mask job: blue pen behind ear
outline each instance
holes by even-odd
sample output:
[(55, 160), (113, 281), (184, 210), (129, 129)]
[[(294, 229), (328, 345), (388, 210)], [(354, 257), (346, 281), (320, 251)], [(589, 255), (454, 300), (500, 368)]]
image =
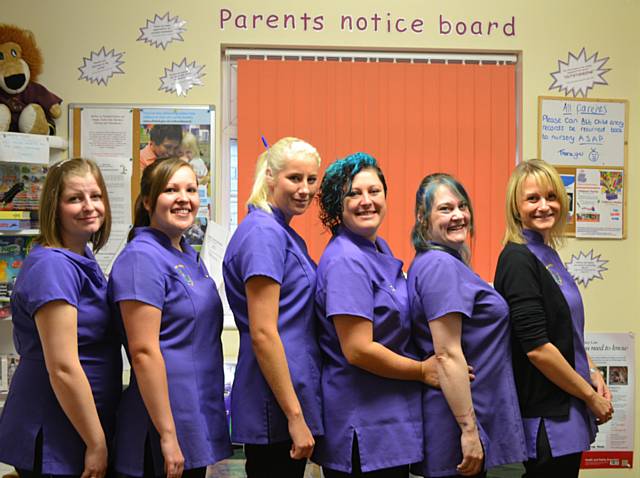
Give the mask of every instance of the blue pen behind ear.
[(269, 149), (269, 146), (267, 141), (265, 137), (263, 136), (261, 136), (261, 138), (262, 142), (265, 147), (265, 149)]

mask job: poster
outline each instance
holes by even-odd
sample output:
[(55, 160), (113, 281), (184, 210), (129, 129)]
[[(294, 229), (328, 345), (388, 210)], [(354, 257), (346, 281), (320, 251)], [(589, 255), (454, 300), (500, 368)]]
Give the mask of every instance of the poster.
[(140, 166), (141, 170), (158, 159), (175, 156), (179, 157), (190, 164), (193, 168), (197, 176), (199, 186), (200, 206), (195, 223), (185, 234), (185, 238), (198, 251), (203, 243), (208, 222), (213, 213), (209, 184), (213, 183), (212, 172), (211, 125), (215, 123), (213, 110), (202, 108), (143, 108), (140, 114)]
[(624, 192), (623, 181), (624, 172), (620, 170), (588, 169), (576, 169), (575, 195), (576, 237), (583, 238), (622, 238), (623, 232), (623, 196)]
[(573, 166), (580, 167), (589, 166), (605, 168), (624, 168), (627, 149), (628, 124), (626, 119), (628, 111), (627, 102), (622, 100), (573, 100), (568, 98), (546, 97), (539, 97), (539, 157), (552, 164), (559, 166)]
[(561, 178), (568, 196), (569, 208), (567, 216), (567, 224), (573, 224), (574, 220), (575, 198), (575, 175), (571, 174), (560, 174)]
[(590, 451), (583, 454), (582, 463), (582, 468), (632, 468), (633, 462), (635, 415), (635, 381), (636, 373), (635, 366), (634, 335), (630, 333), (585, 333), (585, 346), (586, 350), (603, 375), (611, 391), (613, 399), (614, 414), (612, 420), (600, 426), (596, 440), (592, 445)]

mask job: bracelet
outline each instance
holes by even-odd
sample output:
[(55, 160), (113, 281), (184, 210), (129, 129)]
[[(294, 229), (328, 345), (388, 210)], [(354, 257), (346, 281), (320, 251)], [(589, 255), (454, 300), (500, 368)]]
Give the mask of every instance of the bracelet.
[(590, 367), (592, 368), (589, 368), (590, 373), (600, 373), (600, 370), (596, 368)]

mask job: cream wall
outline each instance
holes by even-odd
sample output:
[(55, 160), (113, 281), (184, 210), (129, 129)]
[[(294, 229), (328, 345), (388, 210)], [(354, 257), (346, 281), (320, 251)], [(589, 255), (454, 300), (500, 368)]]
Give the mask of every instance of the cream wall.
[[(19, 2), (2, 2), (2, 22), (14, 23), (35, 33), (46, 62), (41, 82), (66, 102), (184, 104), (221, 104), (221, 48), (226, 45), (322, 48), (505, 51), (522, 53), (522, 155), (526, 158), (537, 156), (537, 96), (560, 93), (547, 91), (559, 59), (566, 60), (569, 51), (576, 53), (584, 46), (589, 55), (599, 51), (600, 57), (609, 57), (606, 86), (596, 86), (588, 97), (623, 98), (630, 100), (627, 231), (629, 239), (621, 241), (572, 240), (561, 253), (566, 260), (571, 254), (592, 249), (608, 261), (605, 280), (596, 280), (582, 291), (586, 306), (588, 331), (640, 332), (640, 323), (635, 315), (640, 308), (640, 263), (639, 222), (635, 205), (639, 203), (637, 152), (640, 147), (640, 61), (636, 48), (640, 41), (637, 24), (640, 19), (640, 3), (635, 0), (608, 2), (589, 0), (493, 0), (406, 1), (398, 2), (373, 0), (308, 2), (279, 0), (260, 2), (255, 0), (216, 2), (197, 0), (181, 2), (140, 0), (100, 2), (61, 0), (57, 2), (23, 0)], [(324, 28), (322, 32), (302, 31), (300, 25), (295, 31), (271, 30), (263, 26), (255, 30), (239, 30), (228, 26), (222, 31), (219, 26), (219, 8), (226, 8), (238, 13), (280, 14), (284, 13), (324, 15)], [(343, 32), (339, 31), (339, 15), (371, 16), (375, 11), (385, 20), (387, 11), (394, 17), (421, 18), (425, 21), (423, 33)], [(159, 78), (172, 61), (179, 62), (183, 57), (205, 65), (204, 86), (196, 86), (183, 98), (158, 91)], [(187, 22), (183, 42), (173, 42), (164, 51), (135, 40), (147, 19), (168, 11)], [(103, 47), (124, 53), (123, 75), (115, 75), (105, 87), (78, 80), (82, 58)], [(440, 14), (451, 20), (508, 21), (515, 15), (515, 36), (507, 37), (498, 30), (480, 37), (438, 34), (438, 18)], [(583, 477), (637, 476), (638, 463), (633, 471), (587, 471)], [(225, 333), (226, 355), (233, 355), (237, 349), (236, 333)], [(59, 134), (66, 137), (67, 125), (66, 116), (59, 121)], [(636, 461), (640, 450), (640, 434), (635, 426)], [(218, 124), (217, 158), (220, 153)]]

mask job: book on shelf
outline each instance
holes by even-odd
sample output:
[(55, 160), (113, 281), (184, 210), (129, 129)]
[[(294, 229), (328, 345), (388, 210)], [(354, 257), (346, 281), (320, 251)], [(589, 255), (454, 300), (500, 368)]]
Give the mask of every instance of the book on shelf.
[(32, 236), (0, 236), (0, 319), (6, 318), (10, 316), (9, 300), (18, 274), (29, 251), (32, 243)]

